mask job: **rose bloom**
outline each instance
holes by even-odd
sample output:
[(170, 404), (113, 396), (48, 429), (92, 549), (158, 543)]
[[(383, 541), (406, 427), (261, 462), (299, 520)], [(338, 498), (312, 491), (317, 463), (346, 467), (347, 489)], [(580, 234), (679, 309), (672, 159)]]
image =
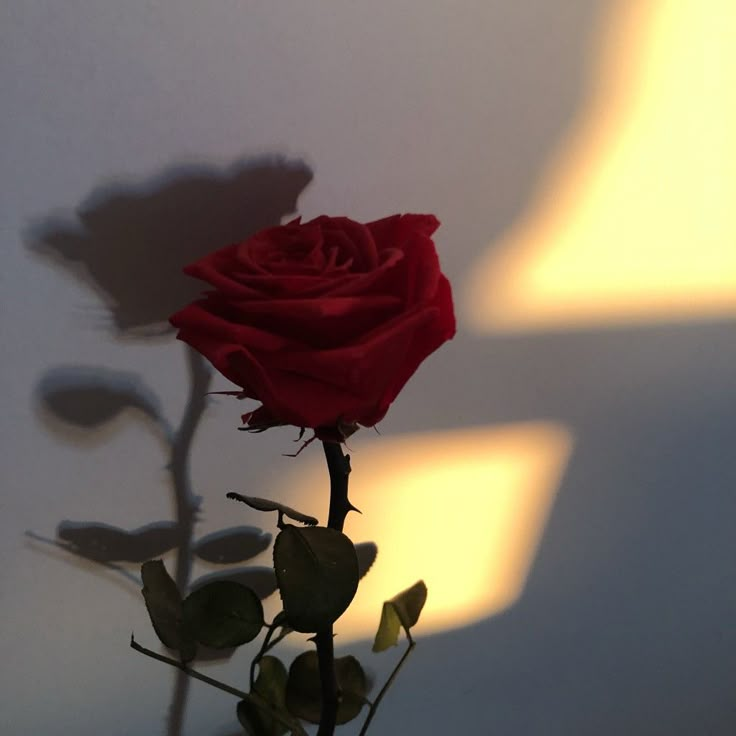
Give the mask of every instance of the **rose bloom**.
[(440, 222), (433, 216), (406, 214), (362, 224), (343, 217), (321, 216), (304, 224), (298, 219), (285, 225), (266, 229), (246, 240), (214, 252), (184, 269), (186, 273), (210, 284), (214, 289), (170, 318), (180, 338), (205, 356), (222, 374), (242, 389), (236, 395), (261, 401), (261, 407), (242, 416), (247, 428), (257, 430), (284, 424), (313, 429), (320, 440), (341, 441), (359, 426), (372, 426), (379, 422), (420, 363), (456, 332), (450, 284), (441, 270), (432, 237)]

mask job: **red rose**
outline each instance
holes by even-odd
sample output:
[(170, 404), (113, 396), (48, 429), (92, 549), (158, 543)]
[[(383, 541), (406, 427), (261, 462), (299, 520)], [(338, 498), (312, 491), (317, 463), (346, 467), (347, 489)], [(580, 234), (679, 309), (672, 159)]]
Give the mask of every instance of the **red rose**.
[(259, 400), (262, 406), (243, 417), (249, 428), (258, 429), (284, 424), (314, 429), (320, 439), (342, 439), (356, 425), (373, 426), (383, 418), (393, 400), (424, 358), (455, 334), (455, 323), (450, 286), (440, 267), (431, 236), (440, 224), (433, 215), (397, 215), (363, 225), (346, 218), (321, 216), (303, 225), (298, 219), (286, 225), (263, 230), (247, 240), (223, 248), (185, 268), (186, 273), (211, 284), (215, 289), (171, 317), (179, 338), (203, 354), (225, 376), (243, 389), (238, 395)]

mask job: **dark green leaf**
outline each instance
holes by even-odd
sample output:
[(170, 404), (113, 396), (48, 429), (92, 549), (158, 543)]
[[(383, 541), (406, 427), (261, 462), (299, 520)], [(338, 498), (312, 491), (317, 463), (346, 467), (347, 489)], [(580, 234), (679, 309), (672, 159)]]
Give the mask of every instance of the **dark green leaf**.
[(186, 662), (193, 659), (197, 646), (187, 634), (183, 625), (183, 609), (181, 597), (175, 582), (169, 575), (161, 560), (153, 560), (142, 564), (141, 571), (143, 586), (142, 591), (148, 612), (157, 635), (163, 644), (168, 647), (179, 651), (182, 660)]
[(224, 580), (234, 581), (252, 589), (262, 601), (277, 591), (277, 582), (273, 567), (251, 566), (245, 567), (228, 568), (224, 570), (204, 575), (192, 582), (190, 586), (190, 593), (208, 584)]
[[(291, 713), (311, 723), (319, 723), (321, 712), (321, 685), (317, 654), (313, 650), (299, 656), (293, 661), (289, 671), (289, 677), (286, 690), (286, 705)], [(367, 688), (366, 676), (358, 660), (350, 656), (335, 659), (336, 678), (340, 695), (337, 717), (337, 724), (344, 724), (354, 719), (359, 713), (365, 703)]]
[(318, 520), (311, 516), (304, 514), (278, 502), (267, 499), (242, 495), (234, 492), (228, 492), (225, 497), (244, 503), (254, 509), (265, 512), (276, 511), (293, 520), (309, 526), (313, 526), (318, 524)]
[(285, 693), (288, 674), (285, 665), (275, 656), (267, 655), (262, 657), (258, 664), (259, 672), (254, 687), (255, 692), (272, 705), (280, 708), (285, 705)]
[(289, 672), (286, 694), (286, 704), (289, 711), (294, 715), (311, 723), (319, 723), (321, 712), (321, 686), (318, 663), (316, 652), (310, 651), (300, 655), (292, 662)]
[(368, 689), (368, 681), (361, 665), (355, 657), (349, 655), (335, 660), (336, 673), (338, 685), (341, 692), (337, 724), (346, 723), (355, 718), (365, 704), (365, 700)]
[(290, 626), (298, 632), (314, 633), (329, 626), (345, 611), (355, 595), (359, 578), (358, 563), (354, 545), (347, 536), (333, 529), (321, 527), (300, 528), (287, 524), (276, 539), (274, 546), (274, 566), (284, 607)]
[(427, 588), (423, 581), (418, 581), (414, 585), (398, 594), (383, 604), (381, 619), (373, 646), (373, 652), (379, 652), (397, 644), (400, 627), (403, 627), (408, 637), (410, 637), (410, 630), (417, 622), (427, 598)]
[[(278, 658), (271, 656), (264, 656), (259, 663), (259, 673), (254, 685), (252, 693), (260, 698), (269, 706), (283, 715), (287, 721), (291, 718), (286, 709), (286, 688), (288, 675), (285, 666)], [(285, 725), (272, 717), (266, 709), (258, 707), (257, 702), (243, 700), (238, 704), (237, 711), (238, 719), (248, 732), (254, 736), (281, 736), (289, 730)]]
[(202, 644), (217, 649), (231, 648), (249, 642), (257, 636), (264, 624), (262, 603), (250, 588), (232, 581), (217, 581), (204, 586), (190, 594), (183, 602), (184, 620), (193, 637)]

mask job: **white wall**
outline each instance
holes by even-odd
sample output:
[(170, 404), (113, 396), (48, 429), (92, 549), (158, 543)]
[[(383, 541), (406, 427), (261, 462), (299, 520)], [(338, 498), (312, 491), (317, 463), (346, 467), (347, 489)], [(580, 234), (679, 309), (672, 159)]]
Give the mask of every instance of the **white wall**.
[[(188, 289), (165, 279), (166, 267), (289, 214), (344, 214), (363, 220), (403, 211), (435, 212), (444, 224), (437, 241), (444, 267), (460, 296), (474, 263), (520, 215), (543, 168), (584, 103), (598, 23), (615, 0), (483, 0), (362, 2), (110, 0), (6, 0), (0, 11), (0, 236), (2, 243), (3, 498), (0, 516), (2, 621), (0, 695), (4, 734), (164, 734), (174, 675), (127, 648), (131, 629), (144, 643), (153, 639), (137, 589), (120, 575), (25, 534), (53, 539), (62, 520), (102, 522), (129, 530), (173, 515), (164, 446), (130, 411), (95, 433), (67, 426), (44, 409), (43, 392), (83, 366), (99, 379), (102, 369), (136, 374), (177, 424), (189, 391), (184, 350), (168, 336), (131, 335), (130, 322), (148, 326)], [(518, 605), (477, 625), (424, 638), (376, 721), (376, 733), (615, 734), (733, 734), (736, 580), (733, 571), (736, 467), (733, 454), (736, 340), (724, 320), (532, 334), (477, 335), (465, 329), (422, 368), (382, 424), (383, 436), (545, 418), (570, 426), (577, 443), (525, 591)], [(243, 521), (221, 500), (225, 490), (247, 487), (265, 492), (276, 484), (292, 434), (284, 430), (253, 436), (235, 432), (239, 407), (220, 399), (206, 412), (193, 445), (191, 464), (195, 492), (204, 496), (201, 534)], [(182, 736), (228, 736), (236, 731), (231, 698), (196, 684), (189, 692)], [(112, 313), (94, 285), (58, 252), (79, 254), (121, 304)], [(244, 663), (232, 662), (210, 674), (243, 682)]]

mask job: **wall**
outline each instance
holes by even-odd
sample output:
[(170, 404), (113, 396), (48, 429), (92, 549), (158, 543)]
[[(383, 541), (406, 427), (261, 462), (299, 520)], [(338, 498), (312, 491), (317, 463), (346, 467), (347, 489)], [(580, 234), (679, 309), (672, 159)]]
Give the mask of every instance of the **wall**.
[[(452, 489), (432, 488), (419, 522), (405, 531), (441, 550), (450, 577), (471, 572), (474, 599), (446, 599), (443, 614), (418, 629), (419, 646), (376, 718), (375, 733), (730, 735), (734, 730), (736, 578), (733, 571), (736, 459), (733, 219), (734, 110), (726, 98), (736, 79), (729, 3), (608, 0), (297, 2), (99, 1), (8, 0), (0, 11), (2, 312), (3, 442), (1, 687), (4, 733), (230, 735), (237, 732), (232, 698), (198, 683), (188, 687), (165, 667), (129, 650), (129, 636), (154, 646), (130, 557), (164, 547), (171, 570), (181, 563), (171, 545), (171, 522), (185, 514), (169, 473), (167, 437), (161, 427), (197, 426), (190, 450), (191, 493), (202, 497), (196, 537), (238, 524), (268, 528), (268, 522), (223, 500), (226, 489), (276, 496), (319, 510), (320, 458), (316, 447), (289, 461), (294, 433), (286, 429), (248, 436), (235, 431), (241, 408), (226, 398), (212, 400), (201, 416), (184, 415), (187, 403), (204, 393), (208, 377), (162, 327), (162, 320), (198, 290), (177, 272), (181, 263), (290, 215), (344, 214), (366, 220), (397, 212), (435, 212), (443, 224), (437, 238), (443, 267), (455, 286), (460, 333), (419, 370), (379, 429), (351, 442), (355, 472), (365, 482), (402, 443), (431, 438), (432, 453), (414, 449), (411, 474), (428, 464), (462, 471), (472, 457), (448, 452), (451, 439), (470, 431), (493, 462), (479, 473), (465, 516)], [(542, 435), (518, 435), (525, 504), (507, 516), (525, 535), (519, 550), (489, 500), (502, 491), (488, 483), (508, 433), (541, 427), (561, 438), (543, 482), (522, 473), (547, 450)], [(362, 498), (375, 526), (356, 528), (356, 538), (378, 542), (377, 576), (404, 562), (379, 563), (398, 541), (374, 520), (392, 514), (399, 491), (385, 486)], [(236, 660), (204, 667), (209, 675), (243, 684), (245, 664)], [(370, 634), (359, 624), (342, 642), (369, 657)], [(514, 563), (512, 582), (499, 599), (482, 597)], [(439, 569), (418, 557), (406, 567), (430, 578)], [(385, 677), (392, 654), (370, 665)], [(199, 561), (193, 576), (217, 569)]]

